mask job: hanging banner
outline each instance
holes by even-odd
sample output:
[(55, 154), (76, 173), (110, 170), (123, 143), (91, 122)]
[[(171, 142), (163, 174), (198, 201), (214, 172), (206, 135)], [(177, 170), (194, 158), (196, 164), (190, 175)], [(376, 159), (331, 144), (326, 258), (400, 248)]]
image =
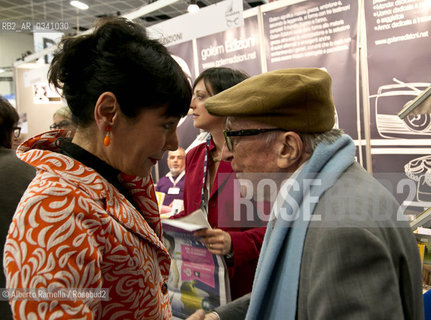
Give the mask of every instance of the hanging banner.
[(431, 2), (426, 0), (399, 0), (393, 1), (377, 0), (365, 2), (365, 13), (367, 37), (368, 69), (370, 100), (370, 124), (373, 165), (373, 172), (376, 177), (390, 171), (390, 180), (394, 190), (396, 185), (398, 190), (394, 194), (401, 204), (405, 206), (409, 212), (419, 212), (431, 206), (431, 181), (429, 177), (429, 165), (431, 161), (431, 114), (409, 116), (403, 120), (399, 118), (397, 114), (407, 102), (413, 99), (423, 90), (431, 85), (431, 66), (429, 62), (429, 54), (431, 50), (430, 32), (431, 26)]
[(431, 159), (430, 155), (431, 153), (431, 148), (405, 147), (404, 149), (394, 148), (372, 148), (373, 170), (373, 176), (383, 184), (394, 196), (401, 205), (401, 213), (413, 216), (421, 212), (427, 208), (431, 207), (431, 185), (429, 179), (429, 174)]
[[(396, 115), (407, 102), (413, 99), (423, 90), (431, 84), (431, 67), (429, 63), (431, 48), (430, 34), (431, 24), (431, 2), (426, 0), (381, 1), (365, 1), (365, 10), (367, 33), (368, 66), (371, 113), (371, 138), (380, 140), (373, 143), (385, 144), (386, 139), (409, 139), (408, 145), (416, 143), (411, 139), (429, 139), (431, 135), (431, 119), (429, 114), (418, 116), (408, 117), (403, 121)], [(388, 142), (393, 146), (393, 141)]]
[(191, 85), (193, 82), (196, 77), (195, 66), (194, 68), (193, 48), (192, 41), (188, 41), (180, 44), (172, 45), (168, 46), (168, 49), (171, 54), (184, 71), (190, 81)]
[(147, 28), (150, 38), (157, 39), (166, 45), (175, 44), (223, 31), (243, 25), (243, 4), (242, 0), (224, 0), (213, 5), (202, 8), (196, 13), (185, 14)]
[[(50, 47), (56, 47), (61, 40), (64, 35), (64, 33), (54, 32), (33, 32), (33, 36), (34, 42), (35, 52), (39, 52)], [(47, 64), (51, 63), (51, 62), (53, 58), (52, 54), (48, 54), (44, 56), (44, 63)]]
[(198, 63), (201, 72), (206, 69), (213, 67), (229, 67), (247, 72), (250, 76), (262, 73), (259, 34), (258, 21), (255, 15), (244, 20), (244, 26), (240, 27), (216, 34), (197, 39)]
[(358, 107), (356, 101), (356, 57), (358, 8), (356, 0), (348, 0), (324, 2), (316, 0), (311, 0), (269, 11), (263, 13), (263, 18), (266, 58), (268, 71), (285, 68), (304, 67), (314, 67), (325, 68), (331, 76), (333, 81), (332, 87), (337, 116), (337, 125), (354, 139), (358, 139)]

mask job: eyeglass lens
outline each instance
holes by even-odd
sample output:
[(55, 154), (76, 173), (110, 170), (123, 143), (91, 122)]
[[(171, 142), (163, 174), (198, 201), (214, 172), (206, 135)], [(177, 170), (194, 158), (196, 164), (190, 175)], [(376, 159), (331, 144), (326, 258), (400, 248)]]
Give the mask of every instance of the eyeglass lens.
[(55, 123), (50, 126), (50, 128), (51, 130), (60, 129), (67, 127), (70, 125), (70, 122), (66, 120), (63, 120), (58, 123)]
[(20, 134), (21, 128), (19, 127), (15, 127), (14, 130), (14, 137), (17, 138), (21, 135)]
[(227, 131), (224, 131), (224, 135), (226, 144), (228, 150), (232, 152), (233, 150), (233, 145), (231, 137), (227, 135)]

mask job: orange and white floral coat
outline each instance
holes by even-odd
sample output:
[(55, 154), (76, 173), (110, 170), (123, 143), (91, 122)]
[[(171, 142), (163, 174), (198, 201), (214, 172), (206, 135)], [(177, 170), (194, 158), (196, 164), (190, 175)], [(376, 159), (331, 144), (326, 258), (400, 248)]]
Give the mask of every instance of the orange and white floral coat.
[(16, 319), (171, 319), (171, 309), (167, 292), (167, 283), (170, 264), (170, 257), (163, 244), (160, 219), (152, 179), (121, 175), (122, 183), (130, 190), (139, 211), (112, 185), (94, 170), (67, 156), (57, 153), (56, 139), (65, 135), (64, 131), (52, 131), (35, 137), (22, 144), (17, 151), (19, 158), (37, 168), (37, 174), (22, 198), (12, 221), (4, 251), (4, 265), (8, 288), (92, 289), (103, 288), (109, 289), (109, 301), (93, 299), (83, 300), (51, 299), (38, 301), (34, 299), (9, 300)]

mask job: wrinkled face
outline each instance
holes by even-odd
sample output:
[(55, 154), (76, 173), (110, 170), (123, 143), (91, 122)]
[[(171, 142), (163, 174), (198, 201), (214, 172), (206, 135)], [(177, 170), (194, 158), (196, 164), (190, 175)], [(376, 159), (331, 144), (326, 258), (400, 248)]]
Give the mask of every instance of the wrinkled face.
[[(268, 144), (267, 140), (268, 134), (258, 134), (260, 135), (248, 136), (239, 136), (231, 137), (233, 145), (233, 151), (228, 151), (226, 147), (223, 150), (223, 157), (230, 159), (233, 170), (240, 176), (244, 173), (259, 173), (274, 172), (278, 170), (278, 168), (275, 161), (277, 156), (272, 143)], [(234, 131), (248, 129), (257, 129), (268, 128), (268, 126), (251, 121), (244, 120), (236, 118), (228, 118), (225, 129)]]
[[(251, 136), (237, 136), (231, 137), (233, 149), (229, 151), (225, 144), (223, 150), (223, 159), (231, 162), (232, 167), (241, 186), (241, 194), (247, 198), (251, 195), (257, 201), (272, 199), (277, 194), (278, 190), (272, 190), (266, 187), (268, 185), (278, 185), (280, 180), (285, 178), (285, 174), (281, 173), (277, 163), (277, 140), (268, 142), (268, 135), (273, 134), (277, 135), (277, 133), (265, 133)], [(268, 128), (268, 125), (236, 118), (228, 117), (226, 124), (226, 129), (232, 131), (250, 129), (261, 129)]]
[(71, 120), (60, 115), (57, 115), (57, 114), (53, 116), (53, 124), (51, 125), (51, 129), (58, 129), (69, 130), (73, 130), (75, 129)]
[(126, 174), (144, 177), (149, 175), (153, 166), (161, 159), (165, 151), (170, 150), (176, 150), (178, 147), (178, 142), (176, 132), (179, 117), (168, 117), (165, 115), (166, 107), (144, 110), (136, 117), (131, 119), (120, 113), (111, 133), (111, 144), (107, 153), (108, 162), (115, 168)]
[(202, 129), (209, 131), (213, 128), (218, 127), (224, 123), (225, 119), (223, 118), (210, 115), (204, 106), (206, 100), (213, 95), (211, 92), (208, 92), (205, 86), (204, 80), (202, 79), (195, 86), (190, 107), (193, 112), (193, 123), (194, 127)]
[(185, 150), (180, 148), (174, 151), (170, 151), (167, 159), (167, 163), (169, 168), (172, 175), (175, 176), (179, 175), (185, 168)]

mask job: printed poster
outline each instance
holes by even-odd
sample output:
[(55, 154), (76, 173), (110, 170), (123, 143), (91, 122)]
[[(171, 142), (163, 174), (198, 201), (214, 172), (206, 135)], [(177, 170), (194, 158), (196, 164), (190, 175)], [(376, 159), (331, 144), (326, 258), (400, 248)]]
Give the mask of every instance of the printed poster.
[(247, 72), (250, 76), (262, 73), (261, 62), (259, 33), (257, 15), (244, 19), (244, 26), (240, 27), (197, 39), (198, 60), (200, 72), (211, 67), (229, 67)]
[[(370, 98), (371, 130), (372, 144), (384, 145), (388, 140), (397, 139), (409, 139), (409, 144), (415, 143), (413, 139), (426, 139), (431, 136), (430, 119), (430, 114), (409, 117), (404, 120), (400, 119), (397, 114), (407, 102), (413, 99), (423, 90), (431, 84), (431, 65), (429, 61), (431, 46), (429, 30), (431, 29), (431, 2), (423, 0), (395, 1), (379, 0), (381, 1), (365, 1), (365, 8), (367, 39), (368, 65)], [(400, 145), (405, 145), (404, 141), (399, 141)]]
[(352, 0), (332, 1), (323, 1), (311, 0), (268, 11), (263, 13), (263, 19), (266, 59), (268, 71), (286, 68), (305, 67), (312, 67), (325, 68), (332, 77), (332, 87), (337, 118), (336, 125), (342, 129), (354, 139), (358, 139), (358, 105), (356, 99), (357, 78), (356, 65), (357, 25), (358, 8), (357, 1)]
[(378, 0), (380, 1), (365, 1), (365, 12), (367, 36), (368, 68), (369, 80), (372, 154), (374, 175), (378, 175), (382, 172), (387, 172), (387, 166), (391, 167), (392, 185), (398, 185), (407, 178), (411, 181), (411, 186), (405, 187), (412, 191), (410, 196), (405, 195), (400, 199), (399, 193), (393, 193), (401, 203), (408, 204), (411, 211), (421, 211), (425, 208), (431, 206), (430, 199), (431, 180), (429, 173), (429, 166), (431, 162), (431, 139), (430, 114), (409, 116), (403, 120), (399, 118), (397, 114), (407, 102), (413, 99), (423, 90), (431, 85), (431, 65), (429, 61), (431, 49), (430, 33), (431, 25), (431, 2), (423, 0), (395, 1)]
[(216, 255), (212, 255), (202, 243), (190, 232), (176, 228), (167, 224), (163, 224), (164, 238), (164, 243), (171, 257), (171, 264), (168, 282), (169, 296), (171, 302), (173, 315), (182, 319), (186, 318), (198, 309), (211, 310), (230, 301), (230, 293), (227, 269), (222, 257)]

